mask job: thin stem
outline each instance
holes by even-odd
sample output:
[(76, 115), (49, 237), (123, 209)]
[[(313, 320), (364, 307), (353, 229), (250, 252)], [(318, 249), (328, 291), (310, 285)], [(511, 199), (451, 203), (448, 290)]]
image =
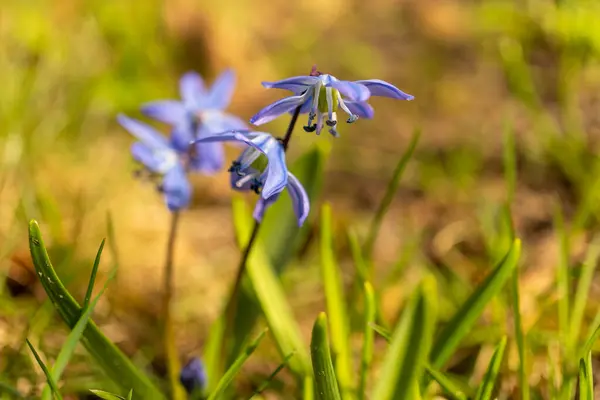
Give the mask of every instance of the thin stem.
[(164, 343), (164, 348), (167, 360), (167, 370), (172, 398), (176, 400), (184, 399), (184, 393), (179, 384), (179, 378), (180, 364), (174, 338), (174, 329), (171, 312), (171, 306), (174, 290), (174, 255), (177, 233), (180, 217), (180, 211), (174, 211), (171, 215), (171, 219), (164, 270), (164, 295), (163, 299), (164, 327), (163, 337)]
[(282, 145), (284, 149), (284, 151), (287, 151), (289, 143), (296, 123), (300, 113), (301, 107), (297, 107), (294, 112), (290, 121), (288, 128), (284, 137), (282, 141)]

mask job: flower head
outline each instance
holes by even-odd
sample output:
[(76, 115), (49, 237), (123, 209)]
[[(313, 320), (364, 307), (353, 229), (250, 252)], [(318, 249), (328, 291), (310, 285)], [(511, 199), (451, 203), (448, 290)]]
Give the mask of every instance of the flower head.
[(228, 131), (217, 134), (196, 139), (200, 143), (207, 143), (227, 141), (242, 142), (248, 146), (232, 164), (229, 170), (230, 174), (231, 185), (234, 190), (247, 191), (254, 191), (261, 196), (254, 211), (254, 219), (261, 221), (267, 207), (276, 201), (283, 189), (287, 187), (291, 198), (299, 226), (303, 224), (309, 212), (310, 206), (308, 197), (300, 182), (288, 171), (285, 159), (285, 152), (280, 141), (267, 133), (261, 132), (239, 131)]
[(308, 76), (298, 76), (274, 82), (263, 82), (263, 87), (285, 89), (291, 91), (295, 94), (275, 102), (264, 108), (251, 118), (250, 122), (256, 125), (261, 125), (270, 121), (285, 113), (300, 107), (300, 113), (308, 113), (308, 124), (304, 127), (305, 131), (320, 133), (325, 123), (329, 127), (328, 131), (335, 137), (339, 136), (337, 129), (337, 112), (339, 108), (349, 115), (346, 123), (354, 123), (359, 117), (371, 119), (374, 114), (373, 108), (366, 102), (370, 96), (381, 96), (404, 100), (413, 100), (413, 96), (405, 93), (394, 86), (384, 81), (376, 79), (353, 81), (342, 81), (329, 74), (321, 74), (315, 70)]
[[(235, 83), (235, 73), (231, 70), (227, 70), (217, 78), (210, 89), (205, 88), (202, 77), (194, 72), (189, 72), (183, 75), (180, 80), (180, 91), (181, 101), (173, 100), (165, 100), (148, 103), (142, 107), (142, 111), (150, 117), (169, 124), (173, 127), (171, 139), (172, 147), (180, 152), (188, 152), (191, 140), (227, 130), (242, 130), (247, 128), (246, 124), (239, 118), (223, 111), (230, 103)], [(208, 173), (215, 173), (222, 168), (224, 160), (224, 152), (220, 143), (195, 143), (190, 162), (190, 169)]]
[(118, 115), (118, 121), (123, 127), (139, 140), (131, 146), (131, 152), (134, 159), (142, 164), (149, 177), (157, 182), (157, 189), (164, 194), (167, 206), (172, 212), (188, 206), (191, 198), (191, 188), (187, 178), (182, 156), (174, 147), (172, 142), (151, 127), (141, 122), (123, 115)]
[(205, 387), (207, 382), (207, 378), (206, 371), (203, 364), (201, 360), (195, 357), (194, 357), (183, 367), (180, 373), (180, 381), (183, 386), (188, 394), (191, 394), (201, 390)]

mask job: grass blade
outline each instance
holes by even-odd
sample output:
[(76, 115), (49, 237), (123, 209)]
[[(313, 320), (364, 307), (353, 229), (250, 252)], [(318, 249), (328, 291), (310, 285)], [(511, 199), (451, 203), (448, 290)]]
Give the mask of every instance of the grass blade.
[[(82, 343), (98, 364), (110, 379), (126, 391), (133, 389), (142, 398), (151, 400), (164, 399), (163, 395), (144, 374), (142, 374), (122, 352), (104, 336), (91, 319), (83, 333)], [(40, 230), (36, 221), (31, 221), (29, 228), (30, 246), (31, 256), (43, 287), (62, 318), (70, 328), (75, 327), (81, 315), (82, 310), (78, 303), (66, 289), (53, 268), (42, 239)]]
[(304, 379), (303, 386), (303, 400), (314, 400), (314, 381), (312, 375), (306, 375)]
[(421, 377), (429, 352), (434, 331), (437, 312), (437, 292), (434, 277), (426, 277), (417, 289), (403, 313), (399, 323), (395, 330), (376, 385), (373, 394), (374, 399), (383, 400), (415, 398), (415, 394), (418, 390), (418, 381)]
[(390, 341), (391, 343), (391, 333), (385, 328), (381, 326), (374, 323), (370, 323), (369, 326), (389, 343)]
[(27, 338), (26, 340), (27, 344), (46, 377), (48, 383), (52, 391), (52, 393), (57, 399), (62, 400), (62, 397), (58, 389), (57, 385), (46, 366), (41, 359), (39, 355), (33, 346)]
[(359, 374), (359, 384), (357, 396), (359, 400), (365, 399), (367, 383), (370, 367), (373, 358), (374, 336), (374, 331), (370, 325), (375, 323), (376, 314), (375, 297), (372, 285), (368, 282), (365, 282), (364, 287), (364, 328), (363, 345), (361, 361), (361, 366)]
[(235, 377), (239, 372), (244, 364), (255, 350), (264, 337), (268, 329), (264, 329), (255, 340), (246, 347), (245, 351), (240, 354), (218, 383), (216, 388), (207, 399), (210, 400), (221, 399), (225, 394), (225, 392)]
[(594, 400), (594, 389), (593, 376), (591, 356), (591, 352), (588, 352), (585, 358), (580, 359), (579, 370), (579, 400)]
[(95, 259), (92, 270), (91, 276), (89, 281), (88, 286), (82, 307), (83, 310), (86, 310), (90, 302), (92, 295), (96, 277), (100, 262), (102, 253), (105, 243), (105, 239), (103, 239), (100, 246)]
[(386, 191), (371, 223), (364, 246), (364, 253), (367, 260), (371, 260), (374, 244), (378, 234), (384, 217), (389, 208), (398, 189), (401, 178), (408, 162), (412, 156), (419, 140), (421, 132), (419, 129), (416, 129), (406, 150), (399, 161), (388, 184)]
[(427, 373), (436, 381), (449, 397), (450, 399), (455, 400), (467, 400), (467, 396), (458, 385), (457, 385), (448, 377), (440, 371), (437, 370), (432, 367), (427, 365), (425, 368)]
[(209, 393), (215, 389), (219, 379), (222, 374), (222, 363), (223, 363), (221, 351), (224, 338), (224, 334), (225, 325), (224, 320), (225, 316), (222, 315), (212, 323), (208, 337), (204, 347), (203, 359), (206, 370), (207, 381), (205, 390)]
[(133, 398), (133, 390), (132, 388), (129, 392), (126, 400), (132, 400)]
[(526, 350), (526, 338), (523, 329), (520, 308), (519, 277), (519, 270), (517, 266), (511, 279), (511, 289), (513, 313), (515, 336), (519, 361), (519, 368), (518, 372), (519, 382), (519, 388), (522, 400), (530, 400), (530, 391), (527, 374), (527, 366), (525, 348)]
[(319, 400), (341, 400), (341, 396), (332, 362), (328, 340), (327, 323), (326, 313), (320, 313), (313, 326), (311, 344), (311, 355), (316, 387), (316, 392)]
[(492, 394), (503, 359), (507, 341), (506, 337), (504, 337), (496, 348), (491, 359), (482, 382), (478, 389), (475, 400), (492, 400)]
[(569, 250), (568, 234), (564, 225), (564, 218), (562, 213), (557, 205), (554, 217), (554, 222), (555, 228), (559, 236), (560, 244), (560, 253), (556, 279), (557, 287), (557, 301), (558, 309), (559, 331), (561, 339), (561, 343), (566, 347), (568, 341), (570, 329), (569, 322), (569, 268), (568, 264)]
[(125, 398), (121, 396), (108, 392), (101, 390), (90, 390), (94, 395), (104, 400), (125, 400)]
[(483, 311), (488, 302), (499, 292), (511, 275), (516, 267), (520, 256), (521, 243), (519, 239), (515, 239), (508, 253), (499, 264), (476, 289), (474, 293), (470, 296), (441, 332), (434, 345), (430, 357), (432, 366), (436, 368), (440, 368), (447, 362), (462, 340), (473, 326)]
[(326, 204), (322, 206), (321, 219), (321, 268), (327, 307), (327, 315), (329, 315), (332, 354), (335, 361), (335, 370), (344, 399), (352, 391), (353, 381), (352, 373), (353, 369), (349, 339), (349, 325), (342, 280), (334, 254), (333, 246), (332, 223), (331, 209), (330, 205)]
[[(292, 352), (296, 352), (296, 356), (290, 360), (290, 368), (300, 376), (304, 376), (310, 372), (310, 364), (297, 323), (293, 317), (293, 313), (284, 295), (284, 291), (271, 266), (259, 240), (248, 257), (246, 273), (253, 290), (262, 309), (269, 327), (275, 339), (281, 355), (283, 357)], [(241, 242), (247, 242), (251, 233), (253, 222), (246, 205), (242, 199), (236, 197), (233, 202), (233, 213), (236, 230)]]
[(294, 355), (296, 353), (290, 353), (285, 357), (283, 361), (261, 384), (255, 391), (251, 399), (261, 394), (265, 390), (266, 390), (273, 380), (277, 375), (280, 371), (288, 365), (289, 361)]
[(600, 253), (600, 235), (595, 237), (590, 244), (583, 264), (578, 284), (575, 293), (570, 324), (571, 331), (570, 332), (571, 350), (576, 349), (585, 310), (589, 295), (589, 291)]

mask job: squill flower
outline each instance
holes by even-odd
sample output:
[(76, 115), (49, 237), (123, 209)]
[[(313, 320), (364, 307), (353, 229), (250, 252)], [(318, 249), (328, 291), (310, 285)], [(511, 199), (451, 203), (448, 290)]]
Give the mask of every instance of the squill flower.
[(359, 117), (371, 119), (374, 113), (372, 107), (366, 102), (370, 96), (380, 96), (403, 100), (411, 100), (415, 97), (404, 92), (387, 82), (376, 79), (353, 81), (347, 81), (339, 80), (330, 74), (322, 74), (313, 70), (310, 76), (298, 76), (274, 82), (263, 82), (263, 87), (284, 89), (292, 91), (294, 95), (282, 99), (264, 108), (251, 118), (250, 122), (256, 125), (261, 125), (270, 121), (285, 113), (292, 111), (300, 106), (300, 113), (308, 113), (308, 123), (304, 127), (304, 131), (320, 133), (325, 123), (329, 127), (328, 131), (335, 137), (339, 136), (337, 129), (337, 113), (339, 108), (349, 115), (346, 123), (354, 123)]
[(157, 180), (157, 189), (164, 194), (165, 200), (169, 210), (175, 211), (188, 206), (191, 198), (191, 187), (186, 175), (184, 160), (181, 155), (169, 140), (151, 127), (141, 122), (123, 115), (118, 115), (118, 122), (128, 131), (139, 140), (132, 145), (131, 152), (134, 159), (143, 165), (144, 169), (153, 178)]
[[(230, 103), (235, 84), (235, 73), (231, 70), (227, 70), (217, 78), (210, 89), (205, 88), (202, 77), (194, 72), (185, 73), (180, 80), (180, 95), (183, 100), (162, 100), (145, 104), (142, 108), (142, 112), (152, 118), (170, 124), (173, 128), (171, 139), (174, 149), (180, 152), (188, 152), (191, 141), (208, 135), (228, 130), (243, 130), (248, 128), (241, 119), (224, 111)], [(221, 143), (196, 143), (192, 152), (192, 157), (190, 161), (190, 169), (208, 173), (215, 173), (222, 168), (224, 160), (224, 153)]]
[(207, 381), (207, 376), (206, 371), (204, 365), (200, 359), (194, 357), (183, 367), (180, 373), (180, 381), (183, 386), (188, 394), (192, 394), (203, 390), (206, 385)]
[(261, 196), (254, 210), (254, 218), (258, 221), (262, 220), (265, 210), (276, 201), (284, 188), (288, 189), (299, 226), (303, 224), (309, 212), (310, 206), (308, 197), (303, 187), (296, 177), (289, 172), (286, 165), (284, 149), (281, 142), (268, 133), (244, 131), (229, 131), (197, 139), (196, 142), (205, 143), (231, 141), (244, 143), (248, 146), (232, 164), (229, 170), (230, 174), (231, 186), (234, 190), (247, 191), (253, 191)]

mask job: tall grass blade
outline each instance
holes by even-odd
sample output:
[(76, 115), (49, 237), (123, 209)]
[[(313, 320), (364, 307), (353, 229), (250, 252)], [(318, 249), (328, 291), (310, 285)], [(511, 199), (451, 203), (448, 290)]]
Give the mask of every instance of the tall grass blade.
[(518, 373), (519, 381), (519, 389), (522, 400), (530, 400), (530, 390), (528, 381), (527, 370), (526, 347), (526, 337), (523, 331), (522, 320), (520, 310), (519, 276), (519, 268), (516, 267), (511, 279), (511, 289), (513, 313), (515, 336), (519, 361)]
[(104, 400), (125, 400), (125, 398), (119, 395), (118, 395), (108, 392), (101, 390), (96, 390), (92, 389), (94, 390), (90, 390), (94, 395)]
[(443, 373), (428, 365), (425, 368), (427, 373), (437, 382), (444, 391), (447, 396), (452, 400), (466, 400), (469, 398), (467, 396), (458, 385)]
[(503, 359), (507, 341), (506, 337), (504, 337), (495, 349), (485, 374), (483, 380), (478, 389), (475, 400), (492, 400), (492, 394)]
[(329, 324), (331, 335), (331, 344), (336, 374), (344, 398), (352, 391), (353, 381), (352, 373), (353, 369), (351, 353), (349, 342), (349, 325), (342, 280), (334, 254), (332, 230), (332, 218), (330, 205), (326, 204), (322, 206), (321, 219), (321, 268), (327, 307), (327, 314), (329, 318)]
[(316, 387), (317, 400), (342, 400), (339, 388), (331, 357), (328, 340), (327, 321), (326, 313), (321, 312), (316, 320), (312, 331), (311, 346), (311, 355)]
[[(109, 378), (124, 390), (133, 389), (142, 398), (151, 400), (164, 399), (163, 395), (145, 375), (141, 373), (123, 353), (102, 334), (95, 324), (90, 320), (83, 334), (82, 343)], [(30, 248), (32, 258), (41, 283), (62, 318), (69, 327), (73, 328), (79, 320), (82, 310), (78, 303), (66, 289), (54, 270), (45, 248), (37, 222), (31, 221), (29, 228)]]
[(90, 303), (93, 292), (96, 277), (100, 262), (103, 249), (105, 244), (104, 238), (101, 243), (94, 262), (90, 278), (82, 307), (83, 310), (86, 310)]
[(389, 343), (390, 341), (391, 343), (391, 333), (385, 328), (381, 326), (374, 323), (370, 323), (369, 326), (382, 337)]
[(558, 205), (554, 217), (555, 228), (559, 236), (560, 246), (559, 263), (557, 267), (557, 274), (556, 278), (557, 290), (557, 300), (558, 310), (559, 330), (561, 341), (566, 350), (568, 342), (570, 330), (569, 321), (569, 274), (568, 267), (569, 247), (568, 234), (565, 227), (563, 214)]
[[(310, 361), (296, 321), (293, 317), (293, 313), (285, 297), (283, 289), (272, 268), (259, 240), (250, 254), (248, 259), (246, 271), (248, 279), (265, 316), (268, 325), (274, 337), (282, 357), (295, 351), (297, 355), (290, 360), (290, 368), (300, 376), (304, 376), (310, 372)], [(241, 242), (247, 242), (251, 233), (253, 222), (248, 209), (243, 200), (236, 197), (233, 202), (233, 216), (237, 234)], [(238, 308), (243, 309), (243, 303)]]
[(593, 374), (592, 367), (591, 352), (588, 352), (585, 358), (580, 359), (579, 368), (579, 400), (594, 400), (594, 391)]
[(410, 142), (406, 150), (398, 162), (386, 189), (386, 191), (380, 203), (370, 226), (364, 246), (364, 253), (367, 260), (371, 259), (375, 241), (378, 235), (383, 219), (389, 208), (399, 187), (400, 180), (407, 165), (413, 154), (419, 140), (421, 132), (419, 129), (415, 129)]
[(62, 397), (58, 389), (57, 383), (54, 380), (48, 369), (31, 343), (27, 339), (26, 342), (46, 377), (48, 383), (51, 389), (53, 396), (60, 400), (62, 400)]
[(296, 353), (290, 353), (285, 357), (283, 361), (261, 384), (255, 391), (251, 399), (255, 397), (260, 395), (264, 390), (266, 390), (273, 380), (279, 373), (282, 370), (288, 365), (289, 361), (294, 355)]
[(384, 400), (415, 398), (418, 388), (418, 382), (421, 378), (428, 356), (434, 331), (437, 314), (437, 292), (434, 277), (428, 276), (420, 284), (403, 313), (399, 323), (395, 330), (389, 347), (376, 385), (373, 394), (373, 399)]
[(361, 358), (361, 363), (359, 375), (359, 385), (357, 395), (358, 399), (361, 400), (365, 399), (367, 384), (371, 363), (373, 358), (374, 338), (374, 331), (370, 325), (375, 323), (376, 314), (375, 297), (372, 285), (368, 282), (364, 282), (364, 318), (363, 341), (363, 346)]
[(227, 389), (244, 364), (256, 349), (264, 337), (268, 329), (264, 329), (255, 340), (246, 347), (245, 351), (240, 354), (218, 383), (215, 389), (208, 398), (208, 400), (214, 400), (223, 398)]
[(435, 342), (430, 357), (431, 365), (436, 368), (441, 368), (450, 358), (462, 340), (471, 329), (491, 299), (500, 291), (515, 269), (520, 256), (521, 244), (520, 239), (515, 239), (508, 253), (499, 264), (476, 289), (474, 293), (469, 297), (458, 311), (446, 325)]

